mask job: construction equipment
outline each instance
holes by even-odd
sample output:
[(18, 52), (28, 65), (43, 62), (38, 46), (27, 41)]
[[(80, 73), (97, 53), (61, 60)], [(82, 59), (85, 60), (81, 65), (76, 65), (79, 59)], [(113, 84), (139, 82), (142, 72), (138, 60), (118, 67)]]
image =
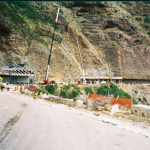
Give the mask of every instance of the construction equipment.
[(111, 73), (110, 75), (110, 83), (113, 83)]
[(46, 84), (52, 82), (48, 80), (49, 67), (50, 61), (52, 50), (53, 43), (55, 32), (55, 31), (57, 24), (59, 12), (60, 8), (58, 8), (58, 10), (55, 21), (54, 30), (52, 38), (52, 41), (50, 51), (48, 62), (46, 74), (45, 80), (42, 81)]
[(86, 83), (84, 71), (82, 61), (80, 50), (78, 42), (78, 39), (76, 37), (78, 48), (78, 49), (80, 57), (81, 65), (83, 73), (83, 84), (85, 84)]

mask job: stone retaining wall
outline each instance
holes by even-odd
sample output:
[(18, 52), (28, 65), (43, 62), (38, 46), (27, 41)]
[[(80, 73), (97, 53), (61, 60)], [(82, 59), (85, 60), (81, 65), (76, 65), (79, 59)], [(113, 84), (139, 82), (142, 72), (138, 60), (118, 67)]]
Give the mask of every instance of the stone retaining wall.
[(136, 121), (150, 121), (150, 106), (142, 105), (132, 105), (131, 109), (131, 113), (137, 116), (138, 120)]
[(67, 99), (56, 96), (49, 96), (48, 100), (50, 101), (54, 101), (54, 102), (67, 105), (71, 107), (75, 107), (76, 106), (76, 102), (72, 99)]

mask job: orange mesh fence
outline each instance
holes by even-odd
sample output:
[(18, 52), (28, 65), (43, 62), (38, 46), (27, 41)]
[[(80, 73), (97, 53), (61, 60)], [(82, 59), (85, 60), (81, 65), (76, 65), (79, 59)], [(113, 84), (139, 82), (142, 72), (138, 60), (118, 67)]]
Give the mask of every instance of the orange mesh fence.
[(118, 98), (114, 98), (111, 104), (113, 105), (118, 104), (119, 107), (130, 108), (131, 108), (132, 102), (132, 98), (130, 99)]
[(96, 101), (94, 102), (101, 101), (107, 101), (109, 103), (113, 102), (112, 101), (112, 97), (106, 96), (95, 94), (88, 93), (88, 95), (87, 100)]

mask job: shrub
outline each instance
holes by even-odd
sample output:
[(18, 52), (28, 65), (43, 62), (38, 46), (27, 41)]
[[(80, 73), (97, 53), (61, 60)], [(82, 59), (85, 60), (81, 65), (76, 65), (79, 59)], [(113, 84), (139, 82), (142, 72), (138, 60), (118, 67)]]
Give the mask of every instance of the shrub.
[(73, 89), (77, 90), (78, 93), (80, 93), (80, 87), (78, 85), (74, 85), (72, 84)]
[(77, 89), (73, 89), (69, 94), (69, 99), (73, 99), (77, 97), (79, 93)]
[(149, 29), (149, 26), (147, 25), (143, 26), (147, 29)]
[(141, 98), (138, 98), (139, 101), (141, 101)]
[(68, 98), (69, 94), (67, 90), (63, 89), (61, 89), (60, 92), (60, 96), (62, 96), (64, 98)]
[(102, 86), (97, 89), (97, 94), (102, 95), (103, 95), (107, 96), (109, 91), (109, 89), (108, 85), (104, 85)]
[(139, 43), (142, 44), (144, 42), (142, 41)]
[(150, 23), (150, 19), (147, 15), (144, 19), (145, 24), (146, 23)]
[(54, 93), (57, 89), (57, 85), (48, 85), (44, 88), (51, 94), (55, 94)]
[(148, 35), (150, 35), (150, 32), (147, 32)]
[(38, 91), (38, 88), (33, 85), (31, 85), (25, 88), (29, 90), (29, 91), (36, 92)]
[(136, 100), (133, 98), (132, 101), (133, 101), (133, 105), (134, 105), (138, 104)]
[(135, 89), (134, 93), (137, 94), (138, 93)]
[(75, 98), (79, 95), (80, 91), (80, 87), (77, 85), (72, 85), (68, 84), (70, 85), (63, 85), (63, 86), (60, 91), (60, 96), (62, 96), (64, 98), (74, 99)]
[(104, 85), (98, 88), (97, 90), (97, 94), (102, 95), (108, 96), (107, 95), (109, 94), (107, 93), (112, 94), (113, 94), (115, 99), (116, 97), (123, 98), (130, 98), (132, 97), (121, 89), (118, 88), (117, 85), (113, 84), (115, 83), (110, 83), (110, 87), (109, 89), (108, 85)]
[(147, 102), (147, 100), (144, 96), (143, 100), (146, 102)]
[(110, 83), (110, 88), (112, 88), (114, 90), (118, 90), (119, 89), (118, 86), (113, 83)]
[(68, 85), (63, 85), (63, 87), (62, 88), (66, 90), (69, 90), (71, 86), (70, 84)]
[(92, 93), (93, 95), (93, 92), (91, 88), (92, 87), (86, 87), (85, 90), (86, 91), (86, 95), (88, 95), (88, 93)]
[(39, 89), (38, 91), (44, 93), (42, 94), (47, 93), (49, 92), (47, 90)]
[(139, 17), (140, 18), (136, 17), (135, 19), (138, 21), (141, 21), (143, 19)]

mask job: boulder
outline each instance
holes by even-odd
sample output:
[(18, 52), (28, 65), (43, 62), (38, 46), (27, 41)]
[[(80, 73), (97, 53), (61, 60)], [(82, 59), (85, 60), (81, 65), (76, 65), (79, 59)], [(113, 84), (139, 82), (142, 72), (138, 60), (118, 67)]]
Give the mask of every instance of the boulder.
[(110, 115), (114, 115), (116, 112), (120, 112), (120, 111), (117, 104), (116, 104), (114, 105), (113, 105), (111, 110)]
[(87, 109), (92, 108), (93, 107), (92, 102), (91, 100), (87, 100)]
[(28, 92), (28, 89), (25, 89), (25, 94), (29, 93)]
[(99, 106), (97, 106), (97, 109), (100, 111), (104, 110), (106, 108)]
[(76, 108), (82, 108), (83, 106), (83, 102), (80, 100), (76, 100)]
[(40, 96), (43, 100), (44, 96), (42, 92), (41, 93), (40, 91)]
[(105, 110), (106, 110), (110, 112), (112, 108), (112, 105), (108, 104), (107, 104), (104, 106)]
[(102, 110), (102, 114), (103, 113), (107, 115), (111, 115), (110, 114), (108, 111)]
[(127, 116), (121, 113), (118, 115), (123, 118), (124, 118), (126, 117)]

